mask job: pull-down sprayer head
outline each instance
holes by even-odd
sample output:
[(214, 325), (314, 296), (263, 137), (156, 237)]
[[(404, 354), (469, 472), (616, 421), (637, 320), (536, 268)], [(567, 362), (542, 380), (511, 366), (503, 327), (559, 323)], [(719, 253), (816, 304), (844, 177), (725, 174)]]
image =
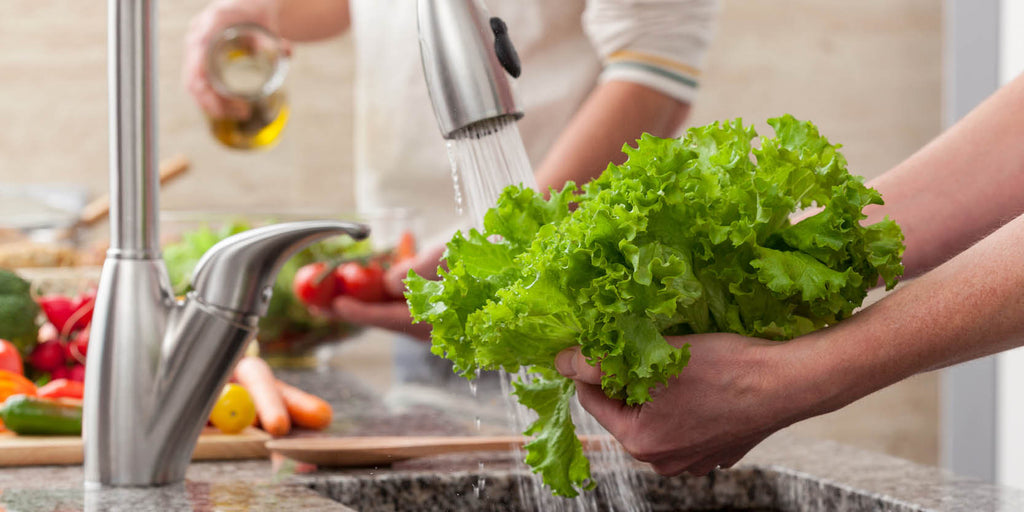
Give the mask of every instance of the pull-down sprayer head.
[(518, 57), (509, 37), (505, 23), (497, 17), (490, 17), (478, 0), (418, 0), (418, 19), (420, 46), (425, 78), (442, 135), (447, 139), (454, 138), (459, 130), (485, 120), (509, 116), (518, 119), (524, 114), (517, 102), (508, 76), (519, 77), (520, 67)]

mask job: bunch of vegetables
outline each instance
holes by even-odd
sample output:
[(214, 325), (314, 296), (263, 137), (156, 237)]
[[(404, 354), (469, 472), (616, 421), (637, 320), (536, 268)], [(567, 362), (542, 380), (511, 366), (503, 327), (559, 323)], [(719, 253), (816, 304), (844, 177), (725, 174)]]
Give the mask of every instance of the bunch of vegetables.
[[(67, 379), (80, 382), (84, 380), (84, 367), (88, 346), (89, 329), (95, 302), (95, 291), (90, 290), (73, 297), (56, 294), (33, 296), (29, 283), (12, 272), (0, 269), (0, 338), (7, 349), (0, 348), (0, 367), (19, 373), (27, 373), (35, 379), (46, 381), (60, 379)], [(45, 321), (39, 322), (41, 312)], [(27, 363), (27, 368), (22, 368), (22, 362)]]
[[(0, 425), (22, 434), (51, 434), (78, 433), (81, 428), (81, 400), (84, 393), (84, 366), (88, 343), (88, 330), (95, 300), (95, 292), (87, 292), (75, 297), (59, 295), (32, 296), (30, 284), (12, 272), (0, 269), (0, 405)], [(46, 318), (40, 328), (39, 316)], [(37, 388), (36, 382), (45, 383)]]
[[(526, 460), (556, 495), (573, 496), (592, 487), (589, 465), (572, 423), (570, 403), (575, 387), (553, 369), (557, 352), (578, 345), (591, 362), (602, 364), (604, 393), (634, 406), (651, 400), (650, 390), (680, 373), (689, 362), (688, 346), (673, 348), (664, 336), (725, 331), (774, 340), (787, 340), (848, 318), (880, 279), (891, 289), (902, 272), (902, 233), (891, 219), (863, 226), (864, 206), (883, 203), (879, 194), (848, 173), (844, 156), (812, 124), (787, 116), (768, 120), (776, 135), (755, 145), (756, 131), (738, 121), (692, 128), (681, 139), (662, 139), (645, 134), (634, 147), (624, 146), (628, 159), (623, 165), (610, 165), (600, 177), (578, 189), (573, 183), (545, 198), (531, 189), (509, 186), (484, 219), (484, 232), (456, 233), (448, 245), (440, 280), (432, 281), (409, 273), (407, 297), (415, 320), (432, 323), (432, 352), (452, 360), (456, 371), (471, 379), (479, 369), (530, 370), (529, 377), (514, 383), (517, 399), (539, 415), (525, 433), (532, 436)], [(821, 210), (794, 224), (789, 219), (796, 211), (813, 207)]]
[[(95, 291), (88, 291), (74, 297), (55, 294), (33, 296), (30, 284), (12, 272), (0, 268), (0, 430), (6, 428), (19, 434), (34, 435), (76, 435), (80, 434), (86, 357), (89, 339), (89, 331), (95, 300)], [(263, 360), (250, 355), (244, 359), (232, 378), (239, 383), (229, 384), (218, 399), (211, 414), (211, 423), (225, 433), (237, 433), (251, 425), (261, 425), (273, 435), (287, 435), (293, 424), (303, 428), (322, 429), (330, 424), (332, 413), (330, 405), (315, 396), (276, 380)]]

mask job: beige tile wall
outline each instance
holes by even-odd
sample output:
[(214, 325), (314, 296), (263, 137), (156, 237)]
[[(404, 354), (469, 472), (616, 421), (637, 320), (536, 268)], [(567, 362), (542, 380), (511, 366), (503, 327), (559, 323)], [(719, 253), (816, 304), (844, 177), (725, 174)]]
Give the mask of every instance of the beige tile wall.
[[(692, 123), (742, 116), (757, 121), (786, 112), (815, 121), (832, 140), (843, 143), (853, 171), (870, 177), (881, 173), (933, 137), (940, 129), (941, 3), (933, 0), (773, 0), (727, 0)], [(351, 209), (351, 42), (348, 38), (298, 48), (288, 86), (295, 112), (281, 144), (269, 152), (248, 154), (222, 149), (205, 133), (204, 120), (180, 86), (181, 40), (190, 17), (206, 3), (200, 0), (164, 1), (159, 4), (160, 149), (162, 154), (185, 153), (195, 162), (192, 172), (161, 192), (164, 209), (220, 209), (279, 210), (291, 208), (342, 210)], [(74, 182), (86, 185), (96, 194), (107, 188), (106, 2), (73, 0), (5, 0), (0, 18), (0, 115), (8, 127), (0, 132), (0, 182)], [(930, 463), (937, 459), (937, 380), (928, 374), (894, 387), (833, 414), (798, 425), (794, 429)]]
[[(162, 191), (162, 206), (166, 209), (229, 209), (346, 208), (350, 202), (351, 102), (351, 42), (348, 37), (325, 43), (305, 45), (297, 51), (288, 86), (295, 113), (279, 146), (267, 152), (247, 153), (221, 148), (207, 133), (204, 119), (180, 84), (182, 39), (190, 19), (206, 2), (199, 0), (159, 1), (159, 125), (161, 154), (183, 153), (193, 160), (192, 172)], [(107, 182), (106, 2), (71, 0), (7, 0), (0, 26), (0, 111), (9, 128), (0, 134), (0, 182), (70, 181), (87, 184), (94, 193), (106, 192)]]
[[(721, 26), (710, 55), (702, 89), (692, 120), (696, 124), (736, 117), (759, 121), (785, 112), (814, 121), (832, 141), (842, 143), (852, 171), (870, 178), (884, 172), (934, 137), (941, 129), (941, 3), (933, 0), (875, 0), (856, 2), (809, 0), (762, 1), (754, 0), (726, 0)], [(836, 440), (930, 464), (938, 462), (938, 374), (923, 374), (881, 391), (836, 412), (795, 425), (792, 430), (805, 434)], [(759, 130), (771, 131), (759, 122)]]

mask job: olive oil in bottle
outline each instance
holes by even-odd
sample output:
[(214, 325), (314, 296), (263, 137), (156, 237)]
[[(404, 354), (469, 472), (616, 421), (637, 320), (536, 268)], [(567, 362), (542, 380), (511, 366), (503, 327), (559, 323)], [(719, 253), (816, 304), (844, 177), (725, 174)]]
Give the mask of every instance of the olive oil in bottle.
[(273, 147), (278, 140), (289, 118), (289, 107), (286, 95), (282, 87), (287, 68), (287, 57), (278, 38), (262, 27), (250, 23), (228, 27), (211, 43), (207, 57), (208, 76), (214, 89), (223, 101), (226, 112), (223, 117), (209, 117), (210, 129), (215, 138), (228, 147), (240, 149), (263, 149)]

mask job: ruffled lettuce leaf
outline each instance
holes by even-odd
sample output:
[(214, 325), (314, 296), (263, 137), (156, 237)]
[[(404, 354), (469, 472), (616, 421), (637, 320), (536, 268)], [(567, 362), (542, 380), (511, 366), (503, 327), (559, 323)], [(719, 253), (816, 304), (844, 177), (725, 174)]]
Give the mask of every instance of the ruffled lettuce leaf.
[[(609, 166), (601, 176), (578, 189), (573, 183), (545, 198), (531, 189), (509, 186), (485, 218), (483, 232), (456, 233), (448, 245), (439, 281), (429, 281), (410, 272), (407, 297), (415, 321), (432, 323), (432, 352), (453, 361), (455, 370), (470, 379), (479, 370), (526, 368), (536, 376), (515, 386), (518, 399), (540, 417), (529, 429), (528, 462), (556, 495), (573, 496), (592, 485), (586, 460), (568, 412), (573, 385), (553, 370), (555, 354), (575, 345), (593, 362), (600, 361), (604, 374), (601, 386), (607, 395), (635, 406), (651, 400), (650, 390), (680, 373), (689, 362), (688, 346), (672, 347), (664, 336), (726, 331), (773, 340), (788, 340), (849, 317), (879, 280), (892, 289), (902, 272), (903, 233), (891, 219), (864, 227), (864, 206), (883, 203), (880, 194), (849, 173), (844, 156), (811, 124), (786, 116), (769, 120), (776, 137), (757, 140), (756, 130), (738, 120), (689, 129), (681, 139), (661, 139), (644, 133), (635, 147), (625, 146), (626, 163)], [(814, 206), (820, 210), (795, 224), (789, 220), (795, 212)]]

